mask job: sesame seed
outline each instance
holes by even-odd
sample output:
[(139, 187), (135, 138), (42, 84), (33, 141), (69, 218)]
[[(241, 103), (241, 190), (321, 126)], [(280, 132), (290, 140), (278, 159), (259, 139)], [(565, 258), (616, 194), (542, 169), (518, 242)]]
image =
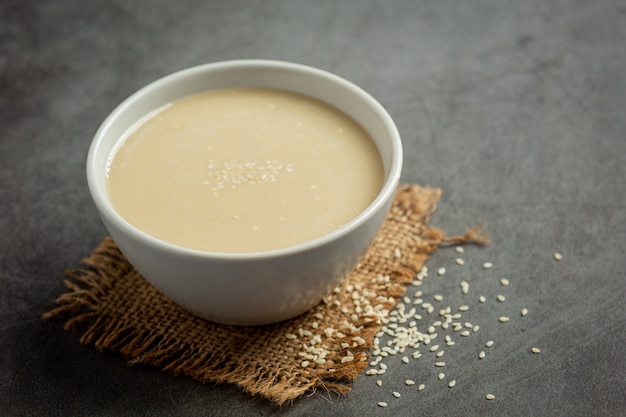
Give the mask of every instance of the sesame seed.
[(485, 345), (486, 347), (490, 347), (493, 346), (494, 342), (493, 340), (489, 340), (491, 341), (487, 341)]
[(341, 361), (342, 365), (344, 363), (350, 362), (354, 360), (354, 356), (350, 355), (345, 355), (347, 356), (342, 357)]
[(433, 297), (435, 301), (441, 301), (443, 300), (443, 296), (439, 294), (435, 294), (437, 295), (433, 295), (435, 296)]
[(425, 389), (425, 384), (420, 384), (418, 387), (418, 391), (423, 391), (421, 390)]
[(485, 357), (485, 352), (483, 351), (481, 351), (478, 356), (479, 358), (480, 359), (486, 358)]
[(560, 261), (562, 259), (562, 255), (560, 253), (556, 252), (555, 252), (553, 256), (556, 261)]
[(455, 386), (456, 382), (455, 380), (451, 380), (448, 384), (448, 387), (451, 388)]
[(445, 367), (446, 363), (444, 362), (435, 362), (435, 366), (438, 367)]
[(439, 349), (439, 345), (434, 345), (432, 346), (428, 349), (432, 352), (434, 352), (438, 350)]
[(510, 282), (509, 281), (509, 280), (505, 278), (501, 278), (500, 280), (500, 284), (503, 286), (508, 286)]
[(466, 330), (460, 333), (460, 335), (464, 337), (466, 337), (470, 336), (470, 332)]
[(438, 374), (438, 379), (441, 380), (445, 378), (445, 373), (442, 372)]
[(376, 382), (376, 385), (380, 387), (381, 387), (383, 383), (382, 380), (378, 379)]
[(393, 391), (392, 394), (395, 398), (400, 398), (401, 394), (399, 392), (395, 391)]
[(479, 302), (481, 303), (485, 303), (486, 301), (486, 299), (482, 294), (479, 298)]
[(412, 380), (409, 379), (405, 381), (405, 385), (410, 386), (415, 385), (415, 382)]
[(402, 362), (406, 364), (410, 363), (409, 362), (409, 361), (408, 357), (404, 356), (402, 359)]
[(483, 264), (483, 268), (486, 269), (491, 269), (493, 266), (494, 265), (490, 262), (486, 262)]
[(505, 323), (509, 322), (509, 318), (505, 316), (501, 316), (499, 319), (499, 320), (501, 323)]
[(444, 351), (442, 350), (436, 353), (436, 357), (439, 358), (443, 356), (444, 355)]
[(497, 300), (500, 302), (504, 302), (506, 299), (506, 297), (500, 294), (497, 295)]
[(481, 328), (480, 327), (479, 325), (474, 325), (476, 326), (473, 326), (472, 330), (474, 333), (479, 332), (477, 331)]
[(493, 400), (495, 399), (495, 395), (491, 394), (486, 394), (486, 397), (484, 397), (488, 400)]
[(463, 259), (461, 258), (456, 258), (456, 260), (455, 261), (457, 265), (461, 266), (465, 265), (465, 263)]
[(540, 349), (539, 348), (533, 347), (531, 350), (532, 353), (536, 354), (540, 353)]
[(385, 402), (381, 402), (383, 401), (379, 402), (378, 401), (378, 406), (381, 407), (387, 407), (387, 403)]
[(307, 367), (309, 365), (309, 361), (305, 360), (303, 362), (302, 360), (301, 366), (303, 367)]
[(528, 314), (528, 310), (527, 308), (523, 308), (521, 311), (521, 316), (524, 317)]
[(463, 247), (461, 246), (457, 246), (456, 248), (455, 246), (455, 251), (458, 253), (463, 253), (465, 252)]
[(372, 376), (373, 375), (377, 375), (378, 373), (379, 372), (375, 369), (369, 369), (366, 373), (366, 375)]
[(458, 307), (458, 310), (464, 312), (465, 312), (469, 310), (469, 306), (467, 305), (462, 305)]
[(400, 249), (399, 248), (395, 248), (395, 253), (394, 253), (396, 258), (398, 258), (398, 259), (402, 257), (402, 254)]
[(440, 276), (445, 274), (446, 273), (446, 269), (444, 267), (440, 267), (437, 272), (438, 275)]

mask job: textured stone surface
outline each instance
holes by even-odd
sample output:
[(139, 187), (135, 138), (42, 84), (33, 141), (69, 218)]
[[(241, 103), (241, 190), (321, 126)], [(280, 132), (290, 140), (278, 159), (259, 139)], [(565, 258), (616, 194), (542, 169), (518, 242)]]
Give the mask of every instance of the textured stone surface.
[[(48, 2), (5, 0), (0, 5), (0, 347), (0, 415), (75, 415), (343, 415), (618, 415), (626, 412), (626, 293), (626, 170), (626, 7), (620, 1), (408, 1), (147, 1), (62, 1)], [(84, 347), (58, 323), (43, 323), (40, 318), (63, 288), (63, 270), (76, 266), (106, 234), (88, 194), (84, 172), (85, 158), (92, 135), (109, 112), (130, 93), (162, 75), (196, 64), (234, 58), (272, 58), (313, 65), (343, 75), (372, 93), (392, 114), (402, 134), (406, 152), (403, 180), (443, 188), (444, 194), (432, 223), (454, 234), (481, 220), (487, 220), (494, 244), (485, 249), (467, 248), (465, 270), (454, 266), (455, 251), (441, 249), (428, 262), (432, 270), (445, 265), (449, 272), (443, 277), (429, 276), (423, 288), (425, 295), (444, 294), (444, 302), (464, 303), (454, 279), (464, 278), (490, 298), (503, 291), (496, 282), (501, 275), (511, 280), (506, 303), (469, 311), (480, 332), (447, 350), (448, 374), (457, 381), (453, 389), (435, 383), (435, 371), (428, 359), (404, 365), (399, 357), (389, 360), (382, 389), (375, 385), (373, 377), (361, 377), (346, 398), (314, 394), (277, 409), (230, 386), (203, 385), (148, 368), (128, 367), (119, 356)], [(408, 378), (431, 381), (424, 391), (410, 390), (401, 382)], [(487, 338), (497, 341), (483, 361), (474, 358)], [(511, 313), (511, 323), (502, 326), (493, 321), (500, 310)], [(531, 311), (523, 321), (518, 318), (521, 306)], [(480, 266), (487, 259), (496, 265), (485, 272)], [(559, 264), (551, 259), (556, 250), (565, 256)], [(539, 356), (527, 353), (535, 345), (541, 349)], [(494, 401), (485, 401), (486, 392), (497, 394)], [(388, 408), (377, 408), (377, 401), (387, 401)], [(391, 390), (401, 391), (402, 398), (391, 397)]]

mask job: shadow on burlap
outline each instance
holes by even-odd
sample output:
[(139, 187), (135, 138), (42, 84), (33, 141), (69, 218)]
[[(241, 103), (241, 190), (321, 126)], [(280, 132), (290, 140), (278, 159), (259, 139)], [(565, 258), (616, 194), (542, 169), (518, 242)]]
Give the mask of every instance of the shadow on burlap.
[(397, 299), (404, 295), (407, 285), (413, 283), (428, 257), (442, 244), (489, 243), (480, 226), (469, 230), (465, 235), (446, 237), (442, 231), (427, 224), (441, 194), (439, 189), (405, 184), (399, 188), (390, 211), (372, 246), (360, 264), (348, 275), (343, 284), (310, 311), (296, 318), (273, 325), (250, 327), (240, 327), (216, 324), (191, 315), (157, 291), (128, 263), (111, 238), (107, 237), (84, 262), (86, 268), (68, 271), (65, 283), (69, 290), (56, 299), (57, 307), (43, 315), (44, 320), (66, 319), (65, 329), (81, 333), (80, 342), (104, 350), (119, 352), (131, 365), (149, 365), (177, 375), (185, 375), (198, 381), (236, 384), (249, 394), (262, 396), (279, 405), (318, 389), (344, 394), (350, 391), (352, 382), (364, 372), (375, 334), (386, 320)]

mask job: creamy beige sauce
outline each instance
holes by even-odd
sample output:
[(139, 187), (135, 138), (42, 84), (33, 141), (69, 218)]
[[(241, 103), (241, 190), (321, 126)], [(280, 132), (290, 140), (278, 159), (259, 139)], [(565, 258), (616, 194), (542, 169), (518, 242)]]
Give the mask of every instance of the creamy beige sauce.
[(366, 208), (381, 190), (384, 175), (382, 162), (374, 142), (356, 122), (335, 108), (306, 96), (272, 89), (212, 90), (172, 102), (130, 131), (110, 160), (107, 173), (109, 195), (116, 210), (133, 225), (156, 238), (184, 247), (206, 251), (235, 253), (264, 251), (292, 246), (322, 236), (346, 224)]

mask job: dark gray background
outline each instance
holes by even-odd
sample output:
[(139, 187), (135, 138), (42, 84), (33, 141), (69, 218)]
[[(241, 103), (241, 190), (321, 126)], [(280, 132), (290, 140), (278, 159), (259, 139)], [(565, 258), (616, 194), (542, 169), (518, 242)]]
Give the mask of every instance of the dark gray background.
[[(618, 1), (516, 1), (512, 0), (432, 1), (389, 0), (385, 1), (44, 1), (2, 0), (0, 10), (0, 415), (139, 415), (162, 416), (221, 415), (486, 415), (553, 416), (626, 414), (625, 322), (626, 162), (626, 3)], [(452, 390), (435, 381), (433, 367), (425, 360), (403, 365), (398, 358), (389, 361), (383, 389), (376, 387), (373, 377), (361, 376), (345, 398), (315, 393), (278, 409), (231, 386), (204, 385), (145, 367), (130, 367), (116, 355), (79, 345), (78, 335), (63, 331), (61, 323), (43, 323), (41, 317), (63, 290), (63, 270), (80, 266), (79, 262), (106, 236), (87, 191), (84, 168), (88, 145), (100, 123), (119, 102), (145, 84), (161, 76), (192, 65), (233, 58), (267, 58), (299, 62), (332, 71), (360, 85), (378, 99), (394, 117), (405, 143), (404, 181), (440, 187), (444, 193), (432, 223), (452, 234), (485, 219), (494, 241), (487, 249), (468, 247), (465, 270), (454, 266), (455, 251), (440, 250), (427, 262), (431, 269), (446, 266), (450, 272), (443, 277), (429, 276), (423, 288), (425, 299), (439, 292), (452, 304), (464, 302), (457, 285), (461, 277), (490, 297), (490, 303), (468, 315), (482, 330), (447, 351), (448, 373), (458, 382)], [(409, 377), (430, 382), (421, 394), (402, 385)], [(497, 342), (483, 362), (474, 356), (489, 337)], [(506, 325), (497, 324), (497, 316), (507, 313), (513, 319)], [(495, 294), (506, 291), (505, 304), (491, 301)], [(496, 264), (493, 270), (483, 271), (480, 266), (486, 259)], [(504, 290), (496, 282), (503, 275), (512, 281)], [(551, 258), (556, 250), (565, 256), (559, 264)], [(531, 312), (523, 321), (518, 314), (522, 306)], [(400, 400), (389, 395), (392, 388), (402, 392)], [(485, 401), (486, 392), (496, 393), (496, 401)], [(542, 348), (539, 356), (529, 353), (532, 345)], [(377, 401), (388, 401), (387, 409), (377, 408)]]

